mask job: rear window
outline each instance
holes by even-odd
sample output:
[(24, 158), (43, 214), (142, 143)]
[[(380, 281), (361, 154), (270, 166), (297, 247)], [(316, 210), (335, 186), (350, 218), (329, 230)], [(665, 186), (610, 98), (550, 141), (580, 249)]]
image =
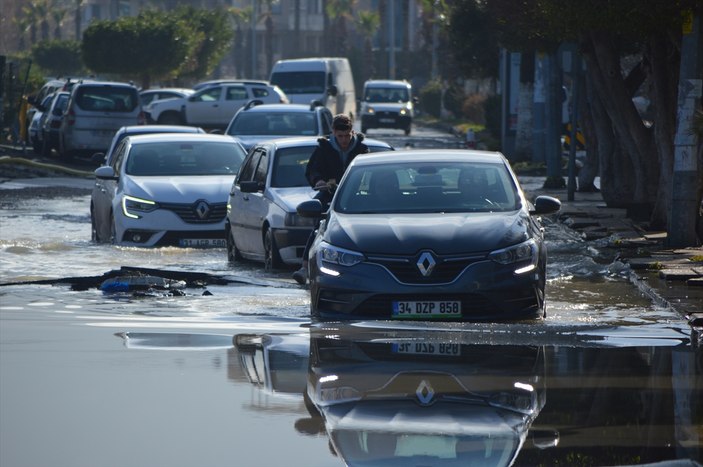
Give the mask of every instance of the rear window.
[(256, 112), (240, 112), (234, 120), (227, 133), (235, 136), (258, 135), (297, 136), (311, 136), (319, 134), (314, 112), (274, 112), (270, 113)]
[(106, 86), (81, 86), (76, 91), (75, 100), (76, 104), (80, 109), (90, 111), (99, 111), (122, 112), (128, 113), (133, 112), (139, 104), (139, 97), (136, 89), (124, 87)]

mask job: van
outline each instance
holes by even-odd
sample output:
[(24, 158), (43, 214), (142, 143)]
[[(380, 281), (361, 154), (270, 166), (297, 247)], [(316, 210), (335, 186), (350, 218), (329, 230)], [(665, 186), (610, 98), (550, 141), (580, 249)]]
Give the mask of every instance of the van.
[(269, 80), (271, 84), (280, 87), (288, 97), (291, 103), (310, 105), (311, 101), (318, 100), (334, 114), (346, 114), (353, 118), (356, 110), (356, 96), (352, 71), (348, 59), (344, 58), (305, 58), (299, 59), (278, 60), (273, 66)]
[(414, 111), (414, 106), (418, 99), (413, 96), (411, 84), (403, 80), (367, 80), (364, 85), (363, 97), (360, 110), (361, 114), (361, 133), (366, 133), (369, 128), (392, 128), (404, 130), (406, 135), (410, 135)]
[(133, 84), (117, 82), (79, 82), (73, 88), (59, 130), (59, 153), (61, 157), (70, 157), (74, 155), (87, 154), (98, 152), (106, 152), (117, 130), (124, 126), (139, 125), (147, 123), (142, 108), (138, 90)]

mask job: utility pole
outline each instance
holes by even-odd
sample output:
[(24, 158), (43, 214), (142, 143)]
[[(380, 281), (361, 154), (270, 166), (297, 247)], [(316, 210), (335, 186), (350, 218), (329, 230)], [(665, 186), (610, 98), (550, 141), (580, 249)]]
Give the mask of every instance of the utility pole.
[(256, 0), (251, 0), (252, 11), (251, 18), (251, 78), (256, 80), (258, 76), (257, 71), (257, 54), (256, 33), (257, 15), (256, 4)]
[(674, 143), (674, 163), (671, 208), (667, 232), (667, 243), (669, 247), (682, 247), (695, 246), (697, 241), (695, 228), (698, 205), (698, 175), (699, 170), (696, 151), (697, 147), (696, 135), (692, 131), (692, 123), (697, 101), (700, 101), (702, 94), (703, 61), (702, 56), (703, 52), (700, 48), (701, 36), (701, 18), (689, 11), (684, 22), (682, 34), (681, 57), (678, 96), (677, 128)]
[(431, 75), (433, 80), (437, 79), (439, 75), (438, 70), (438, 23), (439, 17), (438, 12), (439, 4), (439, 0), (435, 0), (433, 7), (433, 14), (434, 16), (432, 26), (432, 46), (431, 69)]
[(389, 79), (395, 79), (396, 70), (395, 57), (395, 0), (389, 0), (390, 7), (390, 11), (388, 16), (389, 26), (388, 30), (389, 38), (388, 44), (389, 50)]

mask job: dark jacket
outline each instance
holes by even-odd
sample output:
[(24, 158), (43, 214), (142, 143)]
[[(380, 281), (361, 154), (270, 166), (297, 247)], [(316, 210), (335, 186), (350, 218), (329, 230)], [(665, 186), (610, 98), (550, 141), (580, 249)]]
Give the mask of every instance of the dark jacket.
[(353, 159), (359, 154), (369, 153), (369, 148), (363, 143), (364, 135), (361, 133), (355, 133), (355, 139), (352, 147), (348, 154), (347, 159), (343, 165), (338, 149), (329, 141), (333, 136), (318, 138), (318, 145), (311, 156), (306, 168), (305, 176), (312, 187), (320, 180), (328, 181), (333, 178), (338, 184), (346, 169)]

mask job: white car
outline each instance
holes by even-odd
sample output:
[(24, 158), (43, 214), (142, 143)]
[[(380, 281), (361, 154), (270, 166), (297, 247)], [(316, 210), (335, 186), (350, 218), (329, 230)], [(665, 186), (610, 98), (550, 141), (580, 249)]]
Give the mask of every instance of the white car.
[(417, 98), (413, 97), (411, 84), (406, 81), (396, 80), (367, 80), (364, 85), (364, 93), (360, 111), (361, 117), (361, 130), (364, 134), (371, 128), (391, 128), (402, 129), (406, 135), (410, 135), (414, 113), (414, 107), (417, 102)]
[(148, 121), (160, 124), (175, 125), (190, 125), (203, 127), (224, 129), (230, 122), (237, 111), (253, 98), (266, 103), (288, 103), (288, 99), (280, 88), (272, 86), (265, 81), (229, 81), (208, 86), (187, 97), (154, 101), (145, 107), (146, 116)]
[[(261, 142), (251, 148), (230, 191), (225, 231), (228, 258), (230, 262), (246, 259), (263, 262), (266, 269), (275, 269), (287, 265), (301, 265), (303, 250), (314, 224), (313, 220), (299, 217), (296, 212), (297, 205), (312, 198), (316, 194), (305, 177), (306, 164), (318, 143), (316, 136), (279, 139)], [(364, 139), (371, 152), (388, 151), (394, 149), (383, 141)]]
[(111, 163), (95, 170), (96, 181), (101, 181), (92, 194), (91, 220), (94, 240), (129, 246), (172, 246), (195, 247), (225, 246), (224, 227), (228, 194), (234, 178), (246, 154), (240, 143), (231, 137), (222, 135), (169, 133), (127, 137), (121, 142)]
[(144, 107), (145, 107), (153, 101), (160, 100), (166, 100), (176, 98), (184, 98), (189, 96), (196, 92), (192, 89), (186, 88), (152, 88), (140, 91), (140, 98)]

